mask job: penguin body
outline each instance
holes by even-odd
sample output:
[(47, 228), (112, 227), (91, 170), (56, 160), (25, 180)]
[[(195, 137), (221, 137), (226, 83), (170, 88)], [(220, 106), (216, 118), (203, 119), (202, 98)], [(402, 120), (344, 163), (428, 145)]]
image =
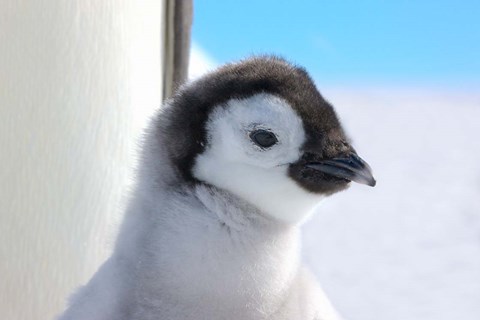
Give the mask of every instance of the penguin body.
[(300, 263), (299, 225), (322, 198), (346, 188), (351, 181), (375, 185), (370, 169), (351, 147), (332, 108), (321, 96), (304, 70), (275, 57), (257, 57), (234, 64), (226, 65), (213, 73), (184, 86), (157, 114), (147, 131), (137, 175), (137, 182), (113, 254), (89, 282), (72, 297), (70, 306), (60, 320), (188, 319), (277, 320), (290, 319), (332, 320), (340, 319), (309, 272)]

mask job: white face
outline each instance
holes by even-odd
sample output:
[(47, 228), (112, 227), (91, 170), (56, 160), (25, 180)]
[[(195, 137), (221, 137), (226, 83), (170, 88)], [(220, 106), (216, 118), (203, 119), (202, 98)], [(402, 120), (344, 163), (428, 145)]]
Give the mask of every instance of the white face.
[[(306, 139), (302, 121), (289, 104), (284, 100), (273, 95), (261, 93), (246, 99), (239, 100), (233, 99), (227, 102), (225, 106), (216, 108), (209, 117), (207, 126), (208, 144), (205, 151), (197, 157), (193, 170), (193, 175), (198, 179), (228, 191), (242, 198), (258, 208), (263, 212), (273, 217), (288, 223), (297, 223), (303, 220), (323, 197), (318, 194), (310, 193), (299, 186), (288, 174), (289, 164), (297, 161), (301, 156), (300, 148)], [(251, 133), (262, 130), (275, 134), (277, 142), (270, 147), (263, 148), (255, 143), (251, 137)]]

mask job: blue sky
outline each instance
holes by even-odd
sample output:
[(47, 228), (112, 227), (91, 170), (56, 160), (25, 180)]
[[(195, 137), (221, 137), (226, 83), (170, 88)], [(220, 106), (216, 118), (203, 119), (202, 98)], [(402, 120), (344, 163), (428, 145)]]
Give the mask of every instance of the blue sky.
[(400, 0), (390, 1), (320, 1), (294, 1), (252, 0), (234, 1), (194, 0), (194, 21), (192, 35), (193, 40), (217, 61), (223, 63), (257, 53), (273, 53), (281, 55), (306, 67), (318, 81), (328, 83), (415, 83), (468, 85), (480, 83), (480, 1), (469, 0), (405, 1)]

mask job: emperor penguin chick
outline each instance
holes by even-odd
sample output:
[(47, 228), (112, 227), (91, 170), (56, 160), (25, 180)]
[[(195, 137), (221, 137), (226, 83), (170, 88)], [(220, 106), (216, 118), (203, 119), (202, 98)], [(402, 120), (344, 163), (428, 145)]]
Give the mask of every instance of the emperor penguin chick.
[(112, 255), (88, 283), (73, 296), (69, 307), (59, 319), (66, 320), (331, 320), (339, 318), (311, 275), (301, 266), (299, 250), (299, 225), (310, 213), (322, 198), (345, 189), (351, 181), (373, 186), (375, 182), (369, 167), (356, 153), (345, 134), (333, 108), (321, 95), (305, 70), (276, 57), (262, 56), (227, 65), (193, 82), (186, 84), (159, 110), (148, 128), (138, 169), (136, 187), (133, 193)]

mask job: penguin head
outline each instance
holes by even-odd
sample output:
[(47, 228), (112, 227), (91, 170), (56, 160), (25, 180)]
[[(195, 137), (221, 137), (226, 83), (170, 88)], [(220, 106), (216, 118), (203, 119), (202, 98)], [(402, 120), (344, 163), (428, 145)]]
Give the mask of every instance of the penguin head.
[(162, 131), (166, 136), (168, 154), (181, 180), (190, 184), (207, 184), (227, 191), (243, 199), (271, 217), (289, 223), (301, 222), (322, 198), (347, 188), (351, 181), (373, 186), (375, 182), (369, 166), (356, 153), (345, 134), (332, 106), (323, 98), (305, 70), (276, 57), (267, 56), (253, 58), (222, 67), (216, 71), (182, 87), (172, 100), (164, 114), (167, 119)]

